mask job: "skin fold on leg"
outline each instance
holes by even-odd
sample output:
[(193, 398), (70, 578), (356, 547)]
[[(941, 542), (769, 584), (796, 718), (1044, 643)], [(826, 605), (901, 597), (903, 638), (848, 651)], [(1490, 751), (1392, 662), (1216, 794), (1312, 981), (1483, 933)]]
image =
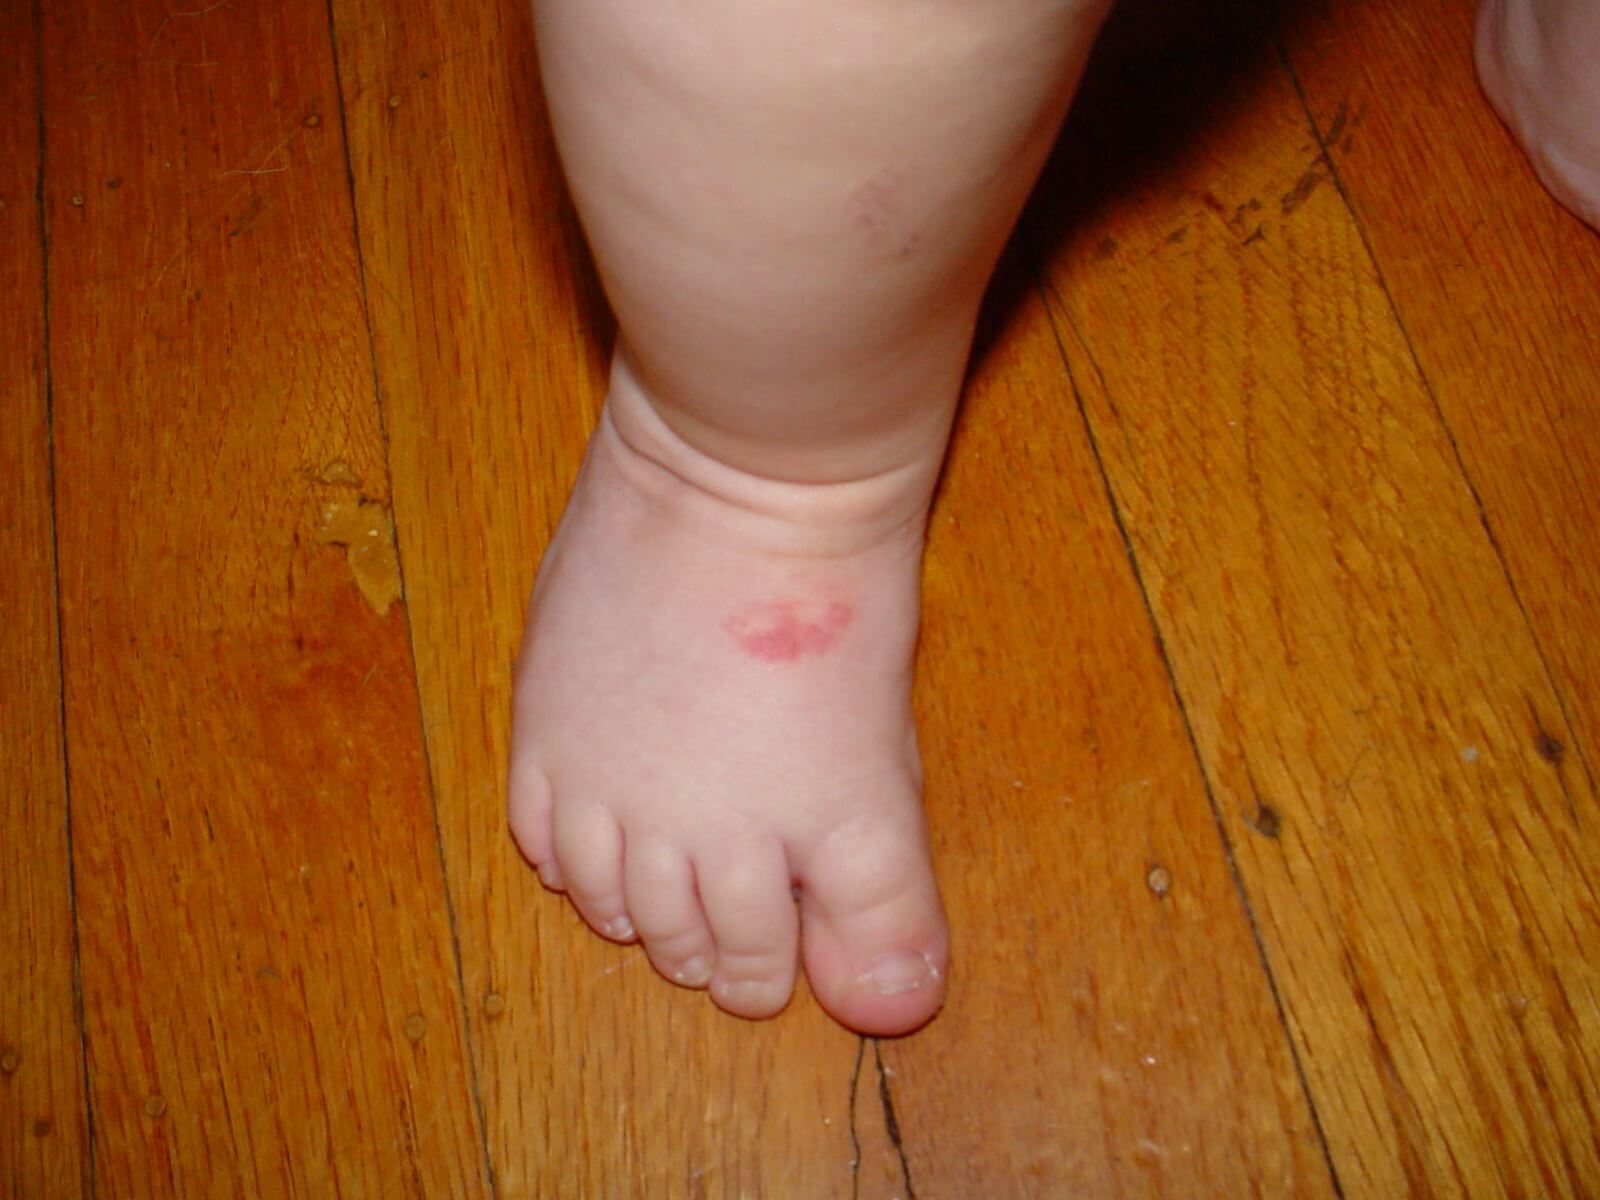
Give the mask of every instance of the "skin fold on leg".
[(538, 0), (535, 9), (544, 82), (565, 170), (621, 330), (607, 403), (561, 525), (541, 564), (516, 680), (510, 824), (525, 854), (603, 936), (641, 942), (661, 973), (743, 1016), (771, 1016), (787, 1003), (800, 954), (818, 1000), (843, 1024), (868, 1033), (900, 1033), (927, 1021), (943, 1000), (950, 944), (928, 857), (910, 693), (925, 512), (944, 452), (984, 288), (1069, 104), (1106, 5), (1075, 0)]

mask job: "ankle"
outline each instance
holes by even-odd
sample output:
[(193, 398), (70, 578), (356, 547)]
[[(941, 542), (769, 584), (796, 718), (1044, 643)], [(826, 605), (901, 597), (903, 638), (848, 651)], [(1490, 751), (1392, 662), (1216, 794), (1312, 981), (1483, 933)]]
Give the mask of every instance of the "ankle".
[[(677, 437), (718, 462), (758, 477), (804, 484), (839, 483), (880, 476), (906, 464), (941, 458), (964, 377), (975, 324), (976, 301), (956, 313), (929, 313), (918, 336), (908, 345), (886, 344), (832, 371), (797, 367), (782, 378), (781, 362), (766, 373), (712, 368), (708, 374), (685, 381), (681, 365), (653, 368), (624, 341), (619, 341), (612, 365), (612, 390), (635, 393), (644, 399)], [(772, 358), (840, 359), (848, 353), (836, 345), (807, 343), (771, 350)]]
[(758, 451), (741, 455), (737, 465), (673, 428), (619, 355), (613, 369), (611, 388), (596, 436), (596, 452), (609, 455), (635, 488), (658, 509), (691, 526), (701, 519), (714, 519), (722, 530), (734, 529), (749, 543), (802, 556), (840, 557), (921, 534), (950, 426), (948, 417), (918, 443), (908, 439), (909, 449), (859, 477), (805, 481), (750, 469), (761, 457)]

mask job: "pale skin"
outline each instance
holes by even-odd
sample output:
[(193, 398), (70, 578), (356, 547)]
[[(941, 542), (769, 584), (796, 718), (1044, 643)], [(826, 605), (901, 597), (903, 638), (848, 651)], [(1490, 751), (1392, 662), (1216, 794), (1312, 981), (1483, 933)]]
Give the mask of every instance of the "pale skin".
[(1527, 154), (1537, 174), (1556, 199), (1596, 230), (1600, 230), (1600, 5), (1593, 0), (1480, 0), (1475, 50), (1478, 73), (1489, 98)]
[(785, 1007), (802, 964), (817, 1000), (840, 1022), (863, 1033), (900, 1034), (924, 1024), (942, 1004), (950, 968), (950, 940), (930, 862), (910, 698), (923, 532), (986, 282), (1066, 111), (1110, 0), (537, 0), (535, 9), (545, 87), (568, 178), (621, 329), (608, 399), (561, 526), (541, 565), (517, 672), (510, 788), (510, 826), (524, 854), (600, 935), (640, 944), (661, 975), (744, 1017), (768, 1017)]

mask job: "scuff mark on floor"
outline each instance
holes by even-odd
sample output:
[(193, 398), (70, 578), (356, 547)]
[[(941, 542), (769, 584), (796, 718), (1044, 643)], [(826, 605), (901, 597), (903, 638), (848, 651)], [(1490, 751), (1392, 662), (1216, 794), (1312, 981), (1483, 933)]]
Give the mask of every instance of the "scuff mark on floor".
[(1331, 181), (1332, 177), (1329, 171), (1326, 154), (1320, 154), (1317, 158), (1291, 189), (1283, 194), (1280, 200), (1280, 210), (1283, 216), (1289, 217), (1305, 203), (1321, 184)]

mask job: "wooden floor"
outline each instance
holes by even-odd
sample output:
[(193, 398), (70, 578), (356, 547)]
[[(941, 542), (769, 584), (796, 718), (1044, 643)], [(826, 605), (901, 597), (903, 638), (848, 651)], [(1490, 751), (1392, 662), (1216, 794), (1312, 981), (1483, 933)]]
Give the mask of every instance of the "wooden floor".
[(835, 1027), (804, 993), (773, 1023), (745, 1024), (656, 979), (639, 953), (600, 943), (521, 865), (502, 823), (508, 675), (525, 598), (598, 406), (609, 324), (551, 154), (524, 0), (20, 0), (0, 5), (0, 1191), (8, 1197), (1315, 1197), (1600, 1196), (1600, 239), (1548, 200), (1474, 87), (1470, 0), (1165, 0), (1119, 17), (997, 281), (931, 537), (918, 691), (935, 847), (957, 945), (948, 1009), (915, 1037), (865, 1042)]

